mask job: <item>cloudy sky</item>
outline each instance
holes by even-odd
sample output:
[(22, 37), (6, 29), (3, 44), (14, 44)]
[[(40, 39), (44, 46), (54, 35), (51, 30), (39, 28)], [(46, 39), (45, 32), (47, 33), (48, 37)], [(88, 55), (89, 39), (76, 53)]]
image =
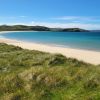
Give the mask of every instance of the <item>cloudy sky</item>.
[(9, 25), (17, 24), (34, 25), (41, 25), (51, 27), (59, 27), (70, 28), (75, 27), (87, 29), (92, 29), (92, 30), (96, 29), (100, 29), (100, 0), (0, 0), (0, 25), (6, 24)]

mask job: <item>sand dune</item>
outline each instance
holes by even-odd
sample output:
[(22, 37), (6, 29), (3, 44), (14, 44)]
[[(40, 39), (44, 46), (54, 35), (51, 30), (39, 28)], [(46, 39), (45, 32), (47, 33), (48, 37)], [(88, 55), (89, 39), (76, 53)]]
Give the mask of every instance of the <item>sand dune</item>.
[(94, 64), (98, 65), (96, 64), (100, 64), (100, 52), (85, 50), (77, 49), (67, 48), (54, 46), (42, 44), (34, 43), (20, 41), (9, 39), (4, 38), (0, 38), (0, 43), (5, 43), (17, 46), (19, 46), (25, 49), (36, 50), (47, 52), (52, 53), (59, 53), (65, 55), (67, 57), (69, 57), (76, 58), (76, 59), (84, 61), (88, 63)]

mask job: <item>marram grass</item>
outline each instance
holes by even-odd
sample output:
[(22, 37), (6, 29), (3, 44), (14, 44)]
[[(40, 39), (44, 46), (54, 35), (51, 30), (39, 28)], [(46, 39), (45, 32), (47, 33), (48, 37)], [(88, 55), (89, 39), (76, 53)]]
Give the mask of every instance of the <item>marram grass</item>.
[(100, 100), (100, 67), (99, 65), (97, 66), (80, 61), (71, 58), (67, 58), (59, 54), (52, 54), (31, 50), (25, 50), (19, 47), (17, 47), (5, 44), (0, 44), (0, 100)]

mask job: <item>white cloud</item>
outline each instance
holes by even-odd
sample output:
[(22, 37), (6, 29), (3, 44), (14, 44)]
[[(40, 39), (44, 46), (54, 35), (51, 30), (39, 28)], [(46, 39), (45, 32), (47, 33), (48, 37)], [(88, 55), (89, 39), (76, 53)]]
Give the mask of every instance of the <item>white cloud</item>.
[[(100, 23), (96, 24), (98, 23), (83, 23), (79, 21), (75, 20), (76, 21), (66, 23), (64, 22), (65, 23), (59, 22), (44, 22), (40, 21), (36, 22), (37, 21), (25, 22), (27, 23), (23, 22), (25, 23), (21, 22), (15, 23), (16, 22), (10, 23), (0, 23), (0, 25), (6, 24), (9, 25), (28, 25), (37, 26), (35, 25), (45, 26), (53, 28), (78, 28), (89, 29), (93, 30), (98, 29), (100, 30)], [(71, 18), (70, 17), (70, 19), (71, 19)]]
[[(100, 30), (100, 24), (91, 24), (77, 23), (57, 23), (43, 22), (39, 22), (31, 21), (33, 22), (25, 23), (7, 23), (7, 25), (23, 25), (36, 26), (36, 25), (45, 26), (52, 28), (80, 28), (93, 30), (98, 29)], [(4, 23), (0, 23), (0, 25), (6, 24)]]
[(51, 19), (62, 20), (74, 20), (78, 18), (81, 18), (77, 16), (64, 16), (60, 17), (53, 18)]
[(7, 17), (3, 16), (0, 16), (0, 19), (13, 19), (22, 18), (26, 18), (28, 16), (5, 16)]
[(30, 25), (38, 25), (50, 27), (53, 27), (58, 28), (56, 27), (65, 28), (78, 28), (89, 29), (93, 29), (91, 30), (96, 29), (100, 29), (100, 24), (92, 24), (78, 23), (55, 23), (41, 22), (31, 22)]
[(60, 16), (62, 17), (50, 18), (54, 20), (67, 21), (71, 21), (76, 22), (74, 21), (79, 22), (100, 22), (100, 16), (96, 17), (98, 16), (89, 16), (91, 17), (87, 16)]

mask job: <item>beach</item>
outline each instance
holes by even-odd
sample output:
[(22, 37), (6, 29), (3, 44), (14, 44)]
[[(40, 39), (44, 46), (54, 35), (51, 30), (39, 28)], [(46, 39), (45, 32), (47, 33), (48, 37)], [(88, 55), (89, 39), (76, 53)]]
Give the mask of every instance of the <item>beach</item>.
[(93, 64), (97, 65), (100, 64), (100, 52), (88, 50), (76, 49), (70, 48), (66, 48), (58, 46), (49, 45), (36, 43), (31, 42), (27, 42), (15, 40), (6, 38), (0, 38), (0, 43), (5, 43), (9, 45), (12, 45), (21, 47), (25, 49), (34, 50), (35, 50), (51, 53), (59, 53), (67, 57), (74, 58), (78, 59), (78, 60)]
[(17, 32), (39, 32), (37, 31), (0, 31), (0, 34), (10, 33)]

